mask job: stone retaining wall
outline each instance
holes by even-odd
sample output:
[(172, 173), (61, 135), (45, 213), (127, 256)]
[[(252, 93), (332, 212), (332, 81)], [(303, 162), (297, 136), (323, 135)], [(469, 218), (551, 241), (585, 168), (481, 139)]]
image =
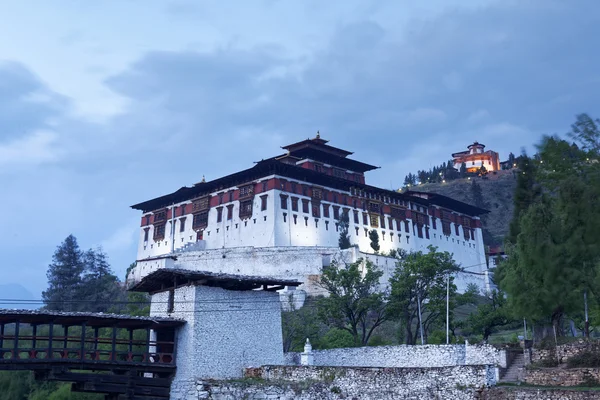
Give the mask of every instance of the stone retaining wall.
[(591, 351), (600, 351), (600, 342), (596, 340), (589, 341), (584, 339), (581, 339), (575, 342), (564, 344), (548, 349), (531, 348), (531, 362), (534, 363), (545, 361), (557, 361), (557, 351), (558, 353), (558, 359), (560, 363), (564, 363), (568, 361), (568, 359), (579, 354)]
[(357, 368), (266, 366), (246, 370), (246, 379), (241, 381), (198, 381), (190, 382), (189, 389), (181, 398), (187, 400), (206, 399), (215, 400), (262, 399), (295, 400), (336, 400), (341, 399), (356, 400), (429, 399), (460, 400), (469, 400), (477, 398), (477, 393), (488, 384), (495, 384), (495, 375), (493, 366), (460, 366), (437, 368)]
[(571, 369), (553, 368), (533, 368), (531, 369), (525, 369), (524, 378), (524, 382), (528, 384), (540, 386), (574, 386), (585, 385), (596, 386), (600, 384), (600, 369), (596, 368), (575, 368)]
[[(506, 367), (506, 352), (489, 345), (416, 345), (412, 346), (400, 345), (398, 346), (388, 346), (345, 348), (312, 351), (315, 366), (366, 367), (438, 367), (462, 365), (497, 365), (501, 367)], [(300, 353), (285, 353), (285, 365), (300, 365)]]
[(483, 400), (600, 400), (600, 392), (596, 391), (582, 391), (550, 389), (514, 388), (497, 387), (482, 390), (472, 399)]

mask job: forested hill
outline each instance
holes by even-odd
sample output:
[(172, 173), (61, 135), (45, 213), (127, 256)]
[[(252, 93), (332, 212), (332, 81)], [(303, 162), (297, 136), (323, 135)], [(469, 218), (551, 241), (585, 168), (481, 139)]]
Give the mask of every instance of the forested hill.
[[(444, 183), (436, 183), (426, 184), (410, 187), (414, 191), (432, 192), (440, 194), (487, 209), (491, 212), (486, 217), (482, 218), (486, 245), (495, 245), (502, 244), (504, 236), (508, 233), (509, 225), (513, 211), (513, 196), (516, 184), (516, 169), (507, 171), (500, 171), (495, 174), (492, 172), (483, 177), (475, 177), (451, 180)], [(479, 186), (480, 190), (475, 186)]]

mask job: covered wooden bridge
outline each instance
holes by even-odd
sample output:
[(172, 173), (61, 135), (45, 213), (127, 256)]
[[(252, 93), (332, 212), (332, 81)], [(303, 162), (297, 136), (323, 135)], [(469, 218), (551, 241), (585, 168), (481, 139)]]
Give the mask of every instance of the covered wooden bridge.
[(0, 370), (33, 370), (37, 379), (72, 382), (72, 391), (105, 393), (108, 399), (168, 399), (171, 380), (174, 375), (176, 351), (175, 329), (184, 324), (183, 320), (160, 317), (139, 317), (111, 314), (17, 310), (0, 310)]

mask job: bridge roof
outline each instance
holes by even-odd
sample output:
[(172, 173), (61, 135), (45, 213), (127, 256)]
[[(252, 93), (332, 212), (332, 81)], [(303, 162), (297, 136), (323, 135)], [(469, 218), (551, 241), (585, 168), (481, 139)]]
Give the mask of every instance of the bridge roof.
[(252, 290), (262, 288), (272, 291), (281, 289), (286, 286), (298, 286), (302, 283), (294, 279), (288, 279), (272, 277), (240, 275), (217, 273), (213, 272), (171, 268), (161, 268), (144, 277), (141, 281), (129, 287), (129, 291), (146, 292), (157, 292), (171, 289), (193, 283), (199, 285), (215, 287), (219, 287), (230, 290)]
[(147, 328), (156, 329), (179, 326), (185, 324), (185, 321), (178, 319), (162, 317), (149, 317), (102, 313), (70, 312), (65, 312), (45, 310), (30, 310), (0, 309), (0, 324), (5, 324), (17, 322), (38, 325), (43, 325), (51, 323), (68, 326), (80, 325), (84, 323), (88, 326), (93, 327), (112, 327), (134, 329), (145, 329)]

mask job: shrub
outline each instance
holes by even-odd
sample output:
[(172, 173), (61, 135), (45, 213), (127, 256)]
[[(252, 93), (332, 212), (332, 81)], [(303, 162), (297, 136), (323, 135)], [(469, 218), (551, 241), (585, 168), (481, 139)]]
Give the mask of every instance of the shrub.
[(567, 360), (567, 367), (570, 368), (600, 367), (600, 352), (584, 352), (572, 357)]

